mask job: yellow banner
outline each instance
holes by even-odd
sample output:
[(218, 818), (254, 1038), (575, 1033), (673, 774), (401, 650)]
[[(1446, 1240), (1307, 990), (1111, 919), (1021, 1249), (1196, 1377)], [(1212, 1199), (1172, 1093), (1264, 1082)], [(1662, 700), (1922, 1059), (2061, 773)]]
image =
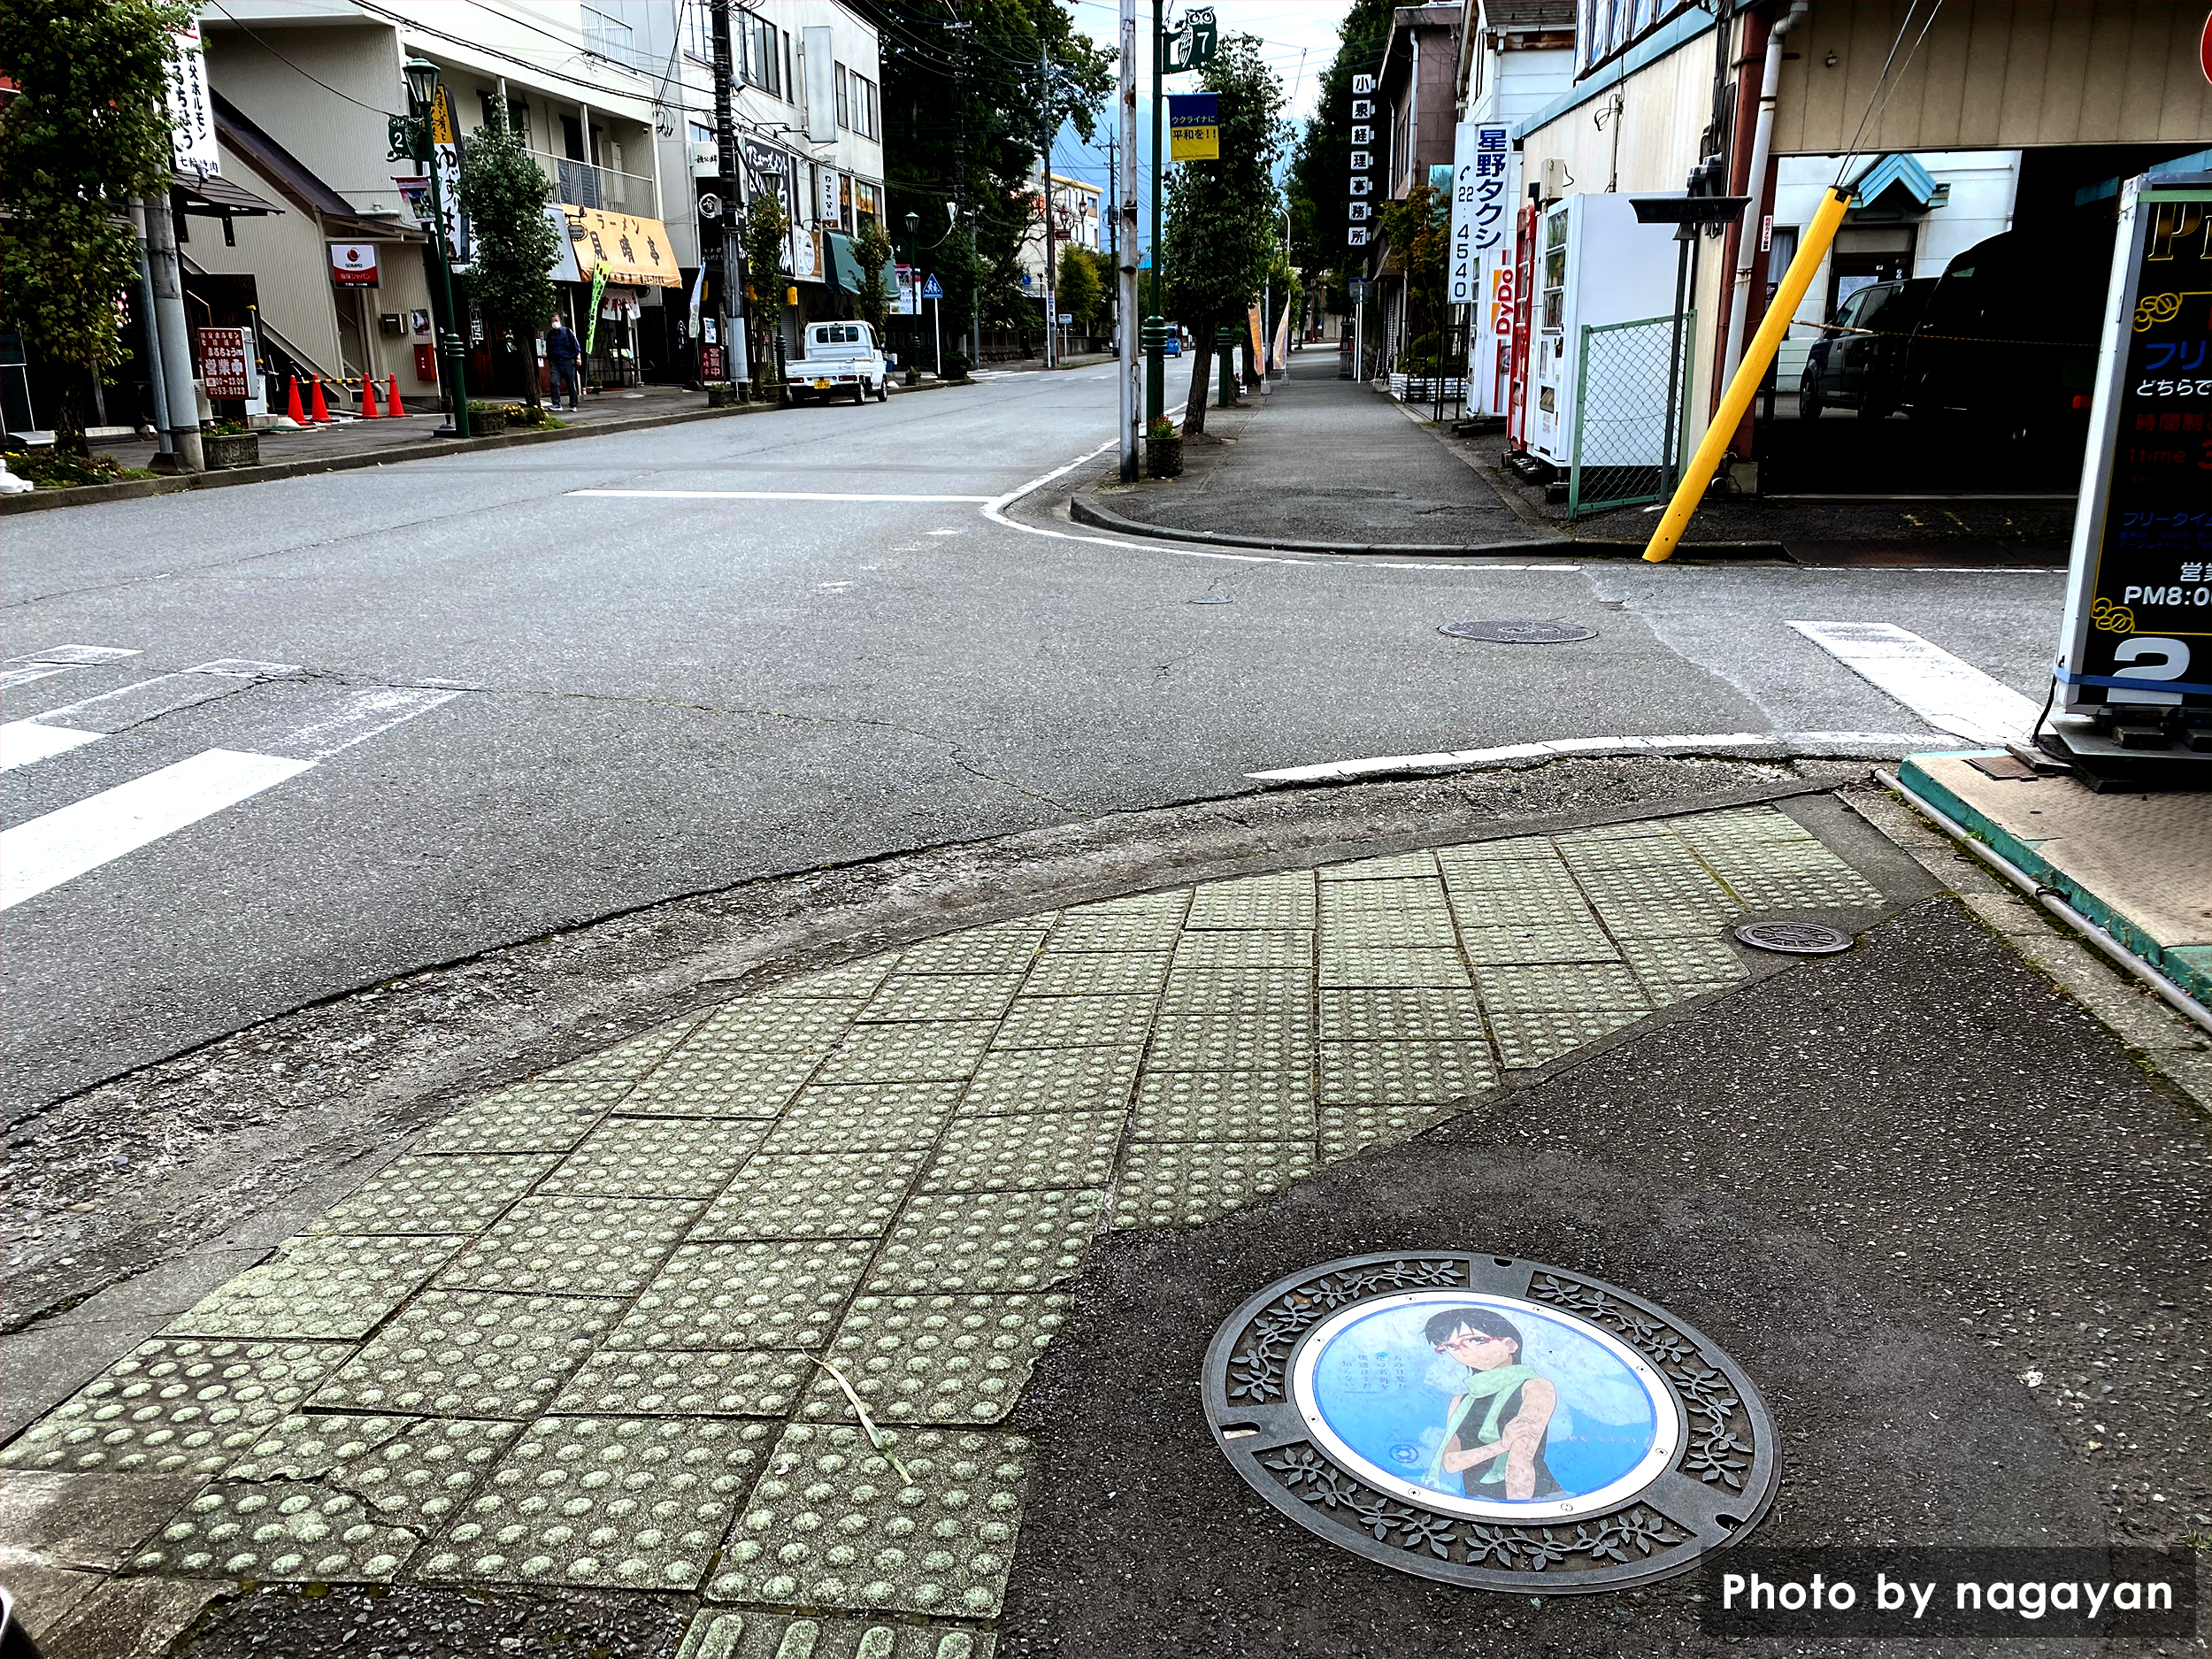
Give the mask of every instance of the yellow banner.
[(1219, 128), (1217, 125), (1176, 125), (1170, 127), (1171, 162), (1214, 160), (1219, 158)]
[(669, 246), (666, 227), (657, 219), (621, 214), (566, 204), (562, 206), (570, 224), (578, 265), (588, 280), (595, 267), (604, 271), (607, 282), (623, 285), (681, 288), (684, 281)]
[(431, 133), (434, 143), (440, 145), (452, 145), (455, 142), (454, 128), (448, 89), (442, 82), (437, 88), (430, 111)]

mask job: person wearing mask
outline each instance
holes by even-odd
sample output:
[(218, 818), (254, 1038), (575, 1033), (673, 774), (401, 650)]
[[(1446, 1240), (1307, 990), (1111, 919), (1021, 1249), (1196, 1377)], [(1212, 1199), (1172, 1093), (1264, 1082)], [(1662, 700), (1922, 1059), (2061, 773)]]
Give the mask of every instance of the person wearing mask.
[(565, 388), (571, 411), (578, 409), (582, 349), (575, 334), (557, 316), (546, 331), (544, 342), (551, 378), (552, 405), (558, 408)]

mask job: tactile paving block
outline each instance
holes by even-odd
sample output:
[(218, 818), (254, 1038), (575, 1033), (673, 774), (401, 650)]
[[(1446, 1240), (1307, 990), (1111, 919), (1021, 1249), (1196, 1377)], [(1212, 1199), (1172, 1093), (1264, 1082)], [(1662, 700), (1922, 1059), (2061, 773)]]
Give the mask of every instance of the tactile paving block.
[(1021, 973), (918, 974), (906, 972), (892, 975), (858, 1016), (863, 1022), (910, 1022), (926, 1020), (994, 1019), (1003, 1014), (1024, 982)]
[(1721, 926), (1741, 912), (1724, 898), (1711, 903), (1633, 902), (1601, 898), (1596, 908), (1605, 929), (1620, 943), (1637, 939), (1712, 938)]
[(1070, 908), (1064, 913), (1071, 917), (1110, 916), (1160, 912), (1181, 914), (1187, 909), (1191, 889), (1185, 887), (1169, 887), (1150, 892), (1127, 895)]
[(1248, 1015), (1163, 1018), (1155, 1022), (1154, 1039), (1144, 1063), (1148, 1071), (1279, 1071), (1310, 1067), (1314, 1031), (1311, 1016), (1302, 1007)]
[(1025, 998), (1013, 1003), (990, 1044), (999, 1051), (1023, 1048), (1135, 1046), (1143, 1041), (1150, 1024), (1156, 998), (1149, 994), (1135, 995), (1094, 995)]
[(918, 1185), (923, 1191), (989, 1192), (1039, 1188), (1100, 1187), (1109, 1184), (1125, 1119), (1121, 1111), (956, 1118), (947, 1131)]
[(1469, 983), (1466, 970), (1455, 949), (1425, 948), (1362, 948), (1333, 946), (1325, 932), (1319, 952), (1319, 983), (1325, 987), (1463, 987)]
[(53, 1409), (0, 1451), (0, 1468), (157, 1475), (219, 1474), (268, 1426), (280, 1420), (354, 1352), (349, 1344), (216, 1341), (162, 1337), (149, 1340)]
[(655, 1028), (603, 1048), (543, 1074), (547, 1080), (635, 1080), (657, 1065), (699, 1022), (696, 1015)]
[(1460, 1115), (1459, 1107), (1413, 1102), (1323, 1107), (1317, 1111), (1320, 1151), (1324, 1163), (1333, 1163), (1403, 1142), (1436, 1124)]
[(1185, 926), (1193, 929), (1302, 928), (1313, 926), (1316, 914), (1315, 879), (1310, 871), (1235, 879), (1205, 884), (1194, 890)]
[(1641, 1010), (1540, 1009), (1491, 1010), (1492, 1028), (1503, 1065), (1509, 1068), (1535, 1067), (1643, 1018)]
[(1140, 910), (1115, 912), (1065, 912), (1056, 925), (1047, 946), (1050, 954), (1092, 951), (1130, 952), (1172, 949), (1183, 928), (1183, 915), (1180, 909)]
[(996, 1022), (987, 1020), (933, 1020), (858, 1027), (824, 1063), (815, 1082), (823, 1086), (962, 1079), (970, 1075), (996, 1028)]
[(1436, 855), (1425, 850), (1374, 857), (1321, 867), (1316, 873), (1321, 883), (1390, 879), (1433, 876), (1437, 870)]
[(775, 987), (772, 995), (784, 997), (856, 997), (864, 1001), (902, 961), (901, 952), (888, 952), (813, 973)]
[(1117, 1186), (1112, 1221), (1115, 1228), (1165, 1227), (1203, 1225), (1252, 1200), (1272, 1194), (1315, 1169), (1314, 1151), (1307, 1142), (1280, 1141), (1246, 1142), (1136, 1142), (1130, 1148)]
[(201, 1491), (129, 1561), (131, 1572), (234, 1577), (261, 1581), (389, 1582), (415, 1554), (422, 1540), (480, 1484), (504, 1442), (521, 1430), (508, 1423), (449, 1422), (340, 1414), (287, 1417), (242, 1458), (229, 1475)]
[(1310, 972), (1314, 961), (1314, 932), (1305, 930), (1206, 931), (1185, 934), (1174, 949), (1173, 971), (1176, 974), (1227, 970), (1294, 970)]
[(1747, 981), (1751, 973), (1734, 952), (1718, 938), (1630, 940), (1623, 943), (1622, 954), (1655, 1002), (1674, 1001)]
[(431, 1130), (415, 1147), (418, 1153), (490, 1154), (566, 1151), (634, 1087), (634, 1079), (535, 1080), (508, 1088), (458, 1110)]
[(1134, 1046), (1120, 1048), (1060, 1048), (987, 1052), (962, 1097), (957, 1114), (962, 1117), (1018, 1115), (1078, 1110), (1118, 1110), (1125, 1105), (1135, 1080), (1143, 1048)]
[(1453, 949), (1458, 943), (1451, 912), (1440, 903), (1432, 909), (1333, 910), (1321, 926), (1321, 956), (1325, 962), (1333, 955), (1354, 949)]
[(1463, 928), (1461, 938), (1466, 958), (1479, 968), (1486, 964), (1560, 962), (1598, 962), (1617, 960), (1621, 954), (1614, 941), (1591, 918), (1584, 926), (1488, 926)]
[(407, 1155), (392, 1161), (349, 1198), (334, 1207), (307, 1230), (314, 1234), (431, 1234), (472, 1233), (487, 1226), (560, 1161), (557, 1154), (501, 1154)]
[(661, 1200), (589, 1196), (536, 1196), (519, 1201), (491, 1230), (465, 1248), (433, 1282), (439, 1287), (619, 1297), (638, 1291), (680, 1242), (703, 1206), (697, 1199)]
[(1485, 1031), (1479, 1003), (1473, 992), (1429, 987), (1333, 988), (1321, 992), (1319, 1035), (1324, 1041), (1482, 1041)]
[(1336, 1105), (1454, 1100), (1479, 1092), (1495, 1083), (1496, 1071), (1486, 1041), (1324, 1042), (1320, 1045), (1319, 1104)]
[(548, 1417), (526, 1430), (508, 1450), (483, 1489), (425, 1553), (418, 1578), (692, 1590), (703, 1577), (741, 1497), (754, 1479), (769, 1431), (762, 1425), (711, 1417)]
[(464, 1236), (300, 1236), (280, 1245), (274, 1258), (234, 1277), (165, 1326), (163, 1335), (358, 1340), (431, 1278), (468, 1240)]
[[(953, 1294), (861, 1297), (847, 1315), (826, 1357), (858, 1394), (875, 1423), (992, 1424), (1010, 1411), (1025, 1386), (1035, 1360), (1064, 1323), (1072, 1298), (1061, 1293), (995, 1295)], [(812, 1421), (852, 1423), (852, 1406), (834, 1377), (817, 1370), (801, 1415)]]
[(787, 1427), (734, 1528), (721, 1569), (706, 1586), (708, 1599), (992, 1617), (1000, 1610), (1030, 1476), (1030, 1445), (1019, 1436), (960, 1430), (885, 1429), (881, 1440), (904, 1467), (905, 1476), (855, 1426), (798, 1424)]
[(994, 974), (1020, 972), (1031, 964), (1051, 926), (1047, 918), (1038, 918), (971, 929), (925, 941), (909, 949), (900, 966), (902, 974)]
[(1649, 1005), (1638, 979), (1624, 964), (1492, 964), (1477, 970), (1477, 979), (1484, 1005), (1494, 1016), (1509, 1010), (1541, 1009), (1644, 1010)]
[(690, 1233), (694, 1240), (878, 1236), (887, 1229), (918, 1174), (927, 1154), (913, 1151), (841, 1152), (755, 1157), (700, 1219)]
[(605, 1120), (550, 1172), (538, 1190), (544, 1194), (710, 1198), (717, 1194), (767, 1135), (772, 1125), (765, 1120), (702, 1118), (615, 1118)]
[(760, 1149), (762, 1155), (783, 1156), (838, 1151), (921, 1149), (931, 1146), (961, 1097), (962, 1084), (953, 1082), (816, 1087), (798, 1095)]
[(1626, 868), (1577, 871), (1579, 883), (1591, 902), (1601, 908), (1607, 904), (1662, 904), (1715, 907), (1728, 902), (1728, 895), (1704, 868), (1686, 856), (1678, 863), (1658, 864)]
[(624, 1110), (634, 1114), (774, 1118), (822, 1062), (818, 1054), (765, 1052), (721, 1048), (695, 1051), (687, 1045), (679, 1048), (624, 1100)]
[(1312, 1080), (1309, 1071), (1201, 1071), (1148, 1073), (1139, 1082), (1132, 1134), (1133, 1140), (1202, 1141), (1312, 1140), (1315, 1133)]
[(1138, 952), (1078, 952), (1041, 957), (1022, 987), (1022, 995), (1026, 997), (1087, 995), (1143, 995), (1156, 994), (1167, 975), (1172, 957), (1168, 951)]
[(821, 1618), (751, 1610), (733, 1611), (707, 1608), (695, 1615), (676, 1653), (675, 1659), (991, 1659), (995, 1640), (990, 1632), (933, 1624), (918, 1625), (860, 1617)]
[(1104, 1195), (1097, 1191), (1053, 1190), (1008, 1194), (918, 1194), (910, 1202), (884, 1246), (862, 1294), (890, 1296), (932, 1292), (1005, 1292), (1039, 1290), (1075, 1276), (1096, 1227)]
[(1313, 984), (1310, 967), (1302, 965), (1296, 969), (1179, 971), (1171, 976), (1162, 995), (1158, 1012), (1164, 1017), (1180, 1018), (1260, 1014), (1281, 1010), (1300, 1014), (1310, 1007)]
[(1339, 918), (1395, 910), (1435, 910), (1446, 906), (1446, 891), (1440, 880), (1432, 876), (1425, 878), (1384, 878), (1361, 881), (1328, 884), (1320, 893), (1320, 917), (1324, 926)]
[(425, 1416), (483, 1418), (532, 1417), (544, 1409), (570, 1372), (606, 1338), (624, 1306), (613, 1299), (434, 1289), (424, 1293), (315, 1394), (310, 1404), (316, 1409), (365, 1409)]
[(1502, 863), (1558, 863), (1558, 850), (1550, 838), (1541, 836), (1525, 836), (1470, 843), (1437, 850), (1437, 868), (1448, 881), (1460, 872), (1483, 871)]
[(551, 1411), (561, 1415), (785, 1416), (818, 1369), (807, 1355), (793, 1349), (750, 1349), (719, 1351), (608, 1349), (588, 1357), (553, 1402)]
[(868, 999), (864, 995), (800, 997), (782, 992), (772, 992), (725, 1003), (682, 1042), (681, 1053), (693, 1057), (725, 1051), (819, 1055), (835, 1045)]
[(1550, 929), (1595, 926), (1592, 909), (1579, 888), (1563, 879), (1560, 885), (1534, 887), (1506, 887), (1453, 889), (1448, 908), (1462, 930), (1502, 927)]
[(868, 1240), (812, 1240), (702, 1242), (684, 1245), (641, 1294), (606, 1346), (631, 1349), (819, 1347), (867, 1264), (875, 1245)]

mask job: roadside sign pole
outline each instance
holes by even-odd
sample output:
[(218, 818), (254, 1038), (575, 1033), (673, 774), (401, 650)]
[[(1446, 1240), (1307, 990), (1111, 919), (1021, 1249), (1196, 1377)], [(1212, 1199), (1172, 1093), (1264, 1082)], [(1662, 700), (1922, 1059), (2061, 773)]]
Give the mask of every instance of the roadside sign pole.
[(1148, 315), (1143, 320), (1146, 362), (1145, 417), (1148, 422), (1162, 416), (1164, 401), (1164, 326), (1162, 288), (1163, 106), (1164, 33), (1164, 0), (1152, 0), (1152, 127), (1151, 187), (1152, 227)]
[(1139, 379), (1136, 323), (1138, 313), (1138, 206), (1136, 187), (1137, 127), (1135, 66), (1137, 35), (1136, 0), (1120, 0), (1119, 13), (1119, 157), (1114, 177), (1117, 272), (1117, 304), (1120, 437), (1119, 481), (1133, 484), (1140, 476), (1142, 392)]

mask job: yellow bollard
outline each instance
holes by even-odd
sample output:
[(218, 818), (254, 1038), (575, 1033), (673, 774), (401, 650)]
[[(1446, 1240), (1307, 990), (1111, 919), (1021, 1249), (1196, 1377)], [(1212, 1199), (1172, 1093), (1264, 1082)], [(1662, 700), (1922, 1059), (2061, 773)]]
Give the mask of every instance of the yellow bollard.
[(1846, 188), (1832, 188), (1803, 234), (1796, 254), (1777, 289), (1700, 446), (1683, 473), (1673, 495), (1642, 557), (1648, 562), (1663, 562), (1672, 557), (1695, 509), (1715, 473), (1730, 437), (1734, 434), (1837, 231), (1852, 196)]

